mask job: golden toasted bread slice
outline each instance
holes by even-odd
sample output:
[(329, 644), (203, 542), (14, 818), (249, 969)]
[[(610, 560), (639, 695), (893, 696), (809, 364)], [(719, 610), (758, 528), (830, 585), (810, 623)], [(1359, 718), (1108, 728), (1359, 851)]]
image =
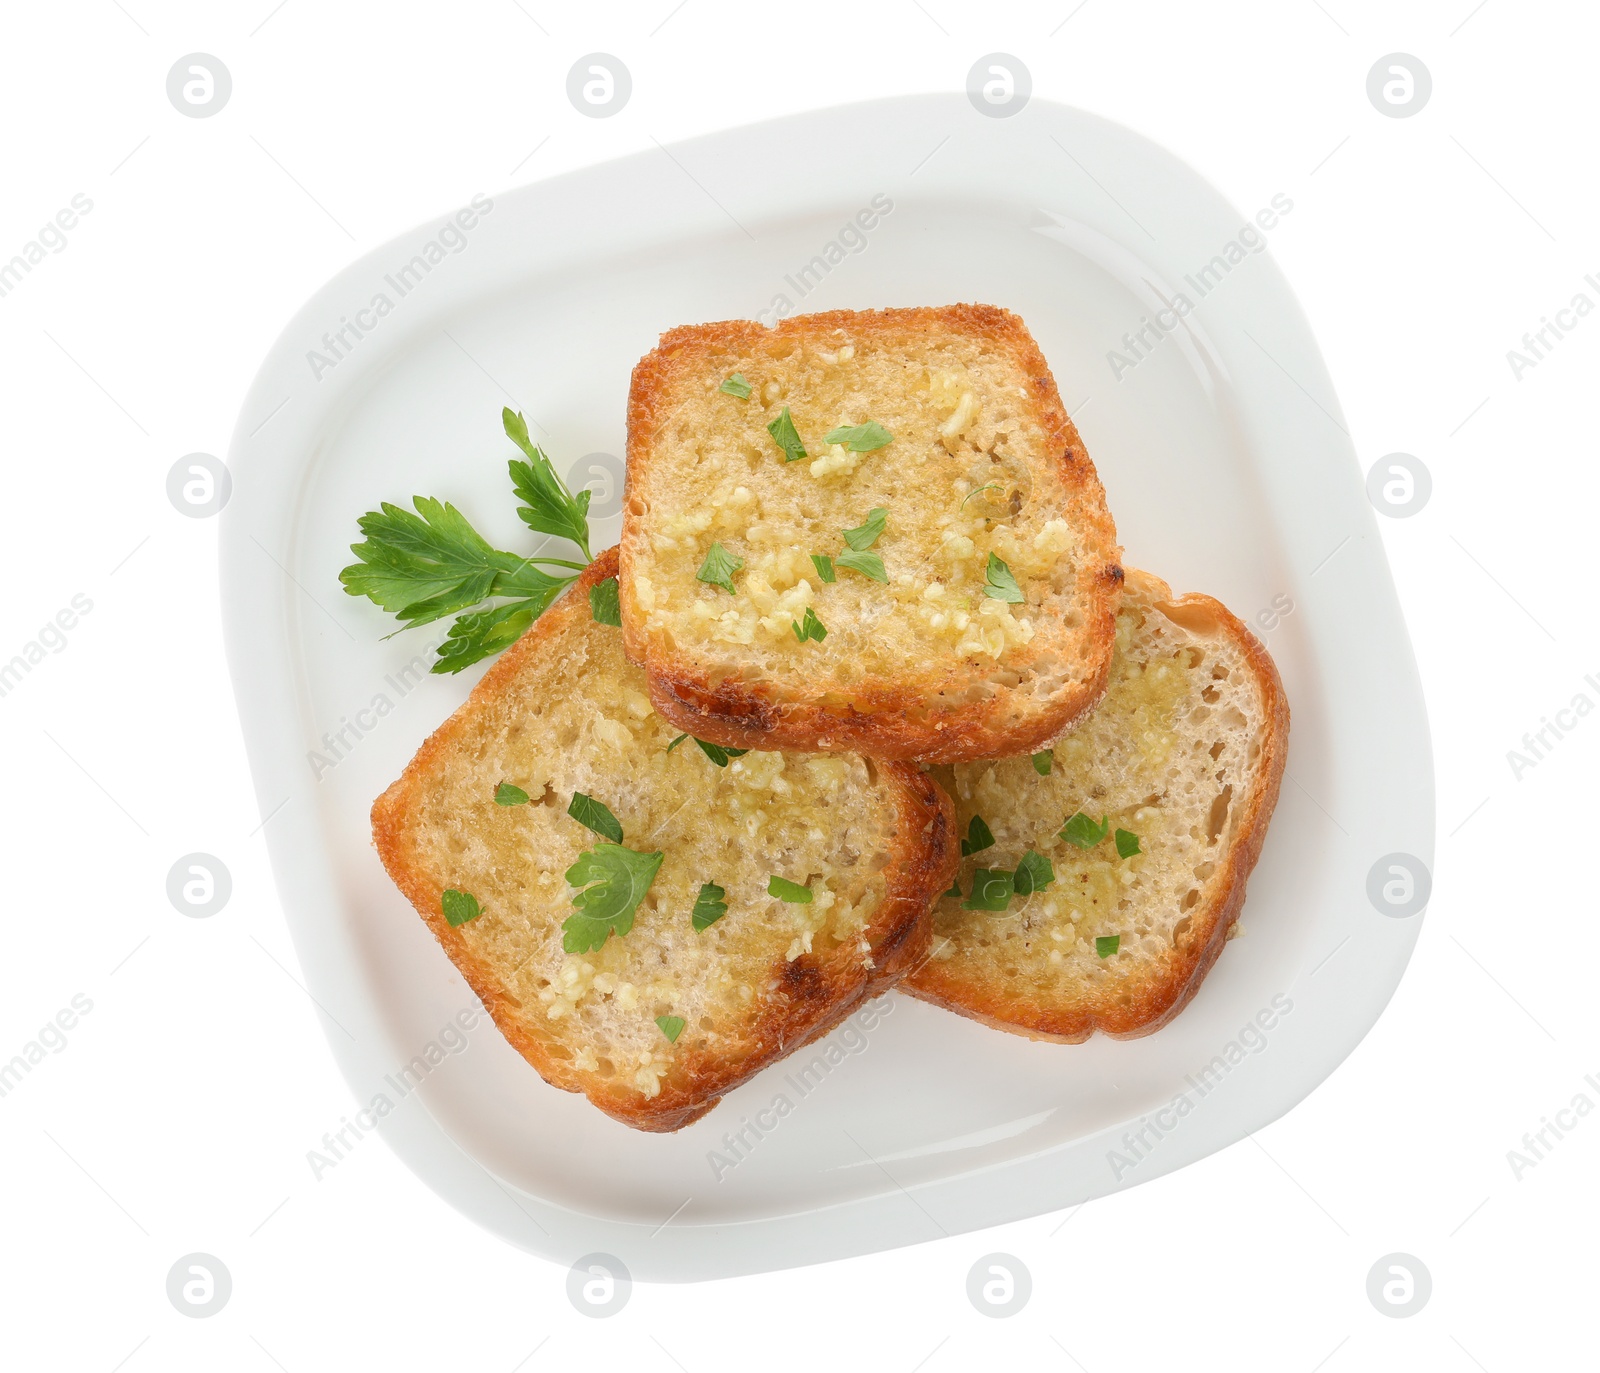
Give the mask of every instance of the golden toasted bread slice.
[[(602, 1110), (639, 1130), (672, 1131), (705, 1114), (731, 1087), (836, 1025), (927, 953), (930, 902), (950, 880), (956, 860), (950, 802), (930, 779), (903, 763), (874, 763), (860, 756), (758, 752), (716, 763), (690, 739), (670, 749), (677, 732), (650, 707), (644, 673), (624, 659), (620, 630), (594, 619), (589, 591), (617, 574), (615, 549), (602, 556), (489, 670), (463, 706), (433, 735), (372, 809), (375, 844), (392, 879), (419, 911), (512, 1045), (553, 1085), (586, 1094)], [(568, 814), (578, 793), (605, 808), (582, 810), (596, 832)], [(807, 904), (768, 894), (774, 876), (790, 898), (809, 888)], [(605, 923), (643, 890), (631, 919)], [(580, 913), (572, 881), (584, 886)]]
[(1019, 318), (993, 306), (841, 311), (787, 319), (771, 330), (746, 320), (674, 329), (634, 369), (629, 407), (627, 481), (621, 549), (622, 614), (628, 655), (648, 669), (656, 709), (681, 728), (726, 746), (857, 749), (871, 756), (952, 761), (1025, 752), (1057, 734), (1099, 699), (1104, 685), (1121, 582), (1120, 551), (1101, 485), (1038, 348)]
[(933, 953), (902, 989), (983, 1023), (1038, 1039), (1078, 1044), (1097, 1031), (1122, 1039), (1152, 1032), (1176, 1015), (1195, 993), (1231, 934), (1277, 798), (1286, 758), (1289, 712), (1276, 667), (1250, 631), (1214, 599), (1192, 594), (1176, 600), (1159, 579), (1129, 570), (1118, 622), (1110, 685), (1101, 705), (1045, 753), (938, 770), (956, 798), (958, 830), (966, 836), (957, 896), (947, 894), (936, 909)]

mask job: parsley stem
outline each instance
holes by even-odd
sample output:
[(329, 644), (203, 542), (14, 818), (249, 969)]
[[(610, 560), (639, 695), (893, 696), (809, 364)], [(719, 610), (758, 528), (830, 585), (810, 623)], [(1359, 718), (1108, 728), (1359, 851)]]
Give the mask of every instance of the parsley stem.
[(588, 562), (582, 563), (567, 560), (537, 556), (532, 556), (522, 560), (523, 565), (534, 564), (552, 565), (575, 570), (580, 572), (586, 569)]

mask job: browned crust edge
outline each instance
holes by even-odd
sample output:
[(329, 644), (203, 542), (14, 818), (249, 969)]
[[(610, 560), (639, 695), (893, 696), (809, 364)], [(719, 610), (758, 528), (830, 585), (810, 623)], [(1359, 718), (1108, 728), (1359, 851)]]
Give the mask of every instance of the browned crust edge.
[(1265, 698), (1260, 760), (1246, 802), (1245, 819), (1205, 902), (1191, 915), (1188, 935), (1180, 940), (1166, 976), (1145, 986), (1127, 1005), (1108, 1007), (1090, 1003), (1042, 1014), (1021, 1006), (1001, 989), (949, 976), (939, 963), (931, 960), (901, 984), (901, 991), (994, 1028), (1042, 1041), (1077, 1045), (1097, 1032), (1116, 1039), (1134, 1039), (1154, 1032), (1175, 1018), (1193, 998), (1220, 955), (1245, 899), (1248, 877), (1257, 863), (1280, 791), (1287, 755), (1290, 713), (1278, 670), (1264, 646), (1240, 619), (1212, 597), (1193, 593), (1172, 600), (1169, 586), (1157, 578), (1130, 570), (1127, 576), (1153, 591), (1157, 609), (1180, 624), (1186, 619), (1215, 620), (1219, 631), (1239, 647)]
[(691, 1052), (679, 1058), (655, 1099), (583, 1072), (555, 1057), (489, 963), (474, 953), (461, 932), (447, 923), (440, 906), (443, 887), (422, 866), (406, 817), (422, 778), (458, 741), (475, 706), (499, 694), (530, 658), (575, 616), (589, 614), (588, 589), (617, 572), (617, 551), (602, 552), (577, 581), (490, 667), (462, 707), (426, 740), (400, 777), (372, 807), (373, 840), (394, 885), (407, 897), (482, 1003), (507, 1041), (553, 1086), (586, 1094), (594, 1105), (622, 1123), (647, 1132), (674, 1132), (710, 1111), (726, 1093), (778, 1059), (834, 1028), (862, 1003), (891, 986), (926, 955), (931, 937), (931, 909), (959, 865), (951, 800), (930, 778), (902, 762), (878, 764), (879, 773), (893, 780), (901, 841), (885, 869), (887, 894), (865, 931), (877, 966), (864, 970), (853, 944), (843, 944), (824, 955), (806, 954), (783, 966), (779, 995), (767, 998), (745, 1037), (745, 1052), (731, 1059)]
[[(772, 329), (741, 319), (669, 330), (633, 371), (628, 408), (627, 471), (620, 576), (625, 652), (649, 671), (652, 704), (674, 726), (726, 747), (857, 751), (876, 758), (953, 762), (1012, 755), (1033, 750), (1071, 725), (1096, 704), (1105, 691), (1121, 589), (1120, 550), (1100, 479), (1064, 406), (1047, 363), (1023, 321), (1008, 310), (980, 304), (819, 313), (786, 319)], [(653, 657), (631, 594), (633, 552), (642, 536), (632, 505), (633, 484), (648, 465), (652, 440), (673, 415), (660, 413), (666, 383), (711, 348), (755, 346), (774, 337), (813, 335), (847, 327), (860, 337), (922, 327), (981, 337), (1010, 350), (1027, 377), (1065, 488), (1072, 494), (1074, 528), (1089, 530), (1088, 544), (1107, 550), (1103, 565), (1083, 568), (1078, 587), (1093, 655), (1079, 689), (1021, 710), (1015, 693), (1003, 690), (985, 700), (940, 712), (928, 703), (970, 686), (970, 679), (952, 672), (911, 683), (871, 677), (850, 687), (855, 706), (841, 710), (813, 700), (775, 700), (762, 687), (729, 679), (716, 682), (704, 673)]]

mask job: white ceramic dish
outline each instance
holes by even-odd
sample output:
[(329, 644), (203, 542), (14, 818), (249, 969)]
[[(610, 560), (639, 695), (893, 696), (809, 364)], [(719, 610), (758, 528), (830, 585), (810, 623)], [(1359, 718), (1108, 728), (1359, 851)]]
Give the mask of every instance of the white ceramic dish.
[[(1186, 283), (1250, 223), (1176, 159), (1122, 127), (1037, 100), (1010, 120), (982, 118), (962, 96), (927, 96), (841, 108), (716, 135), (498, 195), (459, 236), (433, 224), (404, 235), (341, 272), (297, 314), (265, 362), (244, 406), (231, 449), (234, 495), (222, 518), (223, 603), (233, 676), (275, 873), (297, 951), (337, 1059), (359, 1100), (392, 1102), (382, 1133), (419, 1176), (460, 1209), (514, 1243), (563, 1263), (595, 1250), (619, 1255), (638, 1278), (684, 1280), (771, 1269), (892, 1247), (1056, 1209), (1166, 1173), (1239, 1139), (1294, 1106), (1353, 1049), (1395, 990), (1420, 922), (1385, 917), (1368, 902), (1366, 877), (1377, 857), (1403, 850), (1431, 864), (1434, 819), (1429, 738), (1413, 660), (1351, 444), (1308, 326), (1269, 254), (1246, 253), (1202, 302)], [(500, 405), (522, 407), (562, 468), (603, 469), (584, 455), (622, 452), (628, 373), (662, 329), (681, 323), (771, 313), (784, 296), (790, 311), (981, 300), (1019, 311), (1041, 343), (1105, 482), (1129, 563), (1220, 598), (1257, 626), (1280, 666), (1294, 714), (1288, 778), (1236, 939), (1191, 1005), (1169, 1028), (1139, 1042), (1036, 1045), (891, 994), (870, 1031), (851, 1024), (827, 1041), (835, 1061), (799, 1079), (810, 1054), (771, 1069), (679, 1135), (638, 1135), (540, 1080), (484, 1020), (455, 1054), (440, 1032), (473, 997), (381, 868), (368, 841), (368, 806), (463, 696), (478, 674), (408, 681), (403, 666), (431, 645), (428, 629), (385, 640), (394, 624), (338, 586), (361, 511), (419, 493), (451, 499), (501, 546), (523, 547), (505, 474)], [(1107, 354), (1181, 290), (1197, 308), (1119, 379)], [(432, 241), (441, 260), (401, 297), (399, 270)], [(442, 1060), (402, 1096), (399, 1068), (418, 1055)], [(616, 517), (596, 521), (596, 549), (615, 540)], [(322, 338), (354, 320), (339, 358)]]

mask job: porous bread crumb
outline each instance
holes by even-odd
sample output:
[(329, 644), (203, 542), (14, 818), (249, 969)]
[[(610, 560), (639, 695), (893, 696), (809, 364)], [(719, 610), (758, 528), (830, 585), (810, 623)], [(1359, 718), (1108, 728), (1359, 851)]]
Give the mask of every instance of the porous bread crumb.
[[(910, 700), (902, 727), (934, 736), (932, 753), (884, 743), (877, 756), (928, 757), (959, 735), (960, 719), (1002, 715), (994, 737), (1051, 733), (1094, 699), (1107, 661), (1118, 552), (1101, 491), (1034, 345), (1016, 319), (986, 306), (946, 310), (847, 313), (790, 320), (773, 332), (738, 324), (675, 331), (634, 373), (625, 533), (624, 621), (633, 655), (649, 667), (715, 684), (727, 680), (779, 704), (847, 698), (867, 721), (876, 692)], [(882, 559), (887, 585), (835, 563), (833, 582), (824, 581), (812, 558), (847, 553), (842, 531), (861, 525), (875, 506), (888, 510), (887, 525), (870, 550)], [(889, 430), (891, 443), (863, 454), (822, 440), (831, 430), (869, 422)], [(695, 577), (713, 542), (741, 561), (732, 595)], [(805, 459), (789, 463), (767, 429), (787, 409), (806, 449)], [(988, 595), (990, 556), (1005, 562), (1025, 599), (1016, 605)], [(735, 370), (754, 388), (746, 400), (720, 393), (717, 383)], [(809, 609), (827, 630), (824, 640), (797, 637)], [(829, 737), (819, 724), (806, 744)]]
[[(586, 600), (559, 633), (555, 609), (535, 663), (480, 706), (468, 743), (432, 759), (404, 802), (403, 822), (416, 867), (477, 898), (484, 913), (458, 929), (469, 955), (494, 969), (503, 991), (558, 1066), (613, 1100), (619, 1092), (652, 1103), (666, 1090), (687, 1053), (701, 1064), (749, 1052), (752, 1015), (784, 998), (782, 970), (807, 954), (871, 971), (873, 940), (883, 936), (871, 920), (888, 896), (887, 862), (901, 844), (894, 777), (855, 754), (825, 756), (753, 750), (719, 768), (690, 742), (666, 752), (677, 733), (650, 706), (643, 673), (625, 659), (620, 631), (592, 623)], [(627, 847), (666, 856), (625, 937), (612, 935), (597, 951), (566, 953), (561, 924), (575, 911), (563, 872), (601, 840), (566, 813), (579, 790), (608, 806), (623, 827)], [(689, 916), (704, 881), (723, 886), (728, 913), (704, 931), (694, 931)], [(774, 873), (811, 885), (816, 897), (810, 906), (781, 906), (766, 891)], [(502, 780), (524, 788), (533, 799), (526, 805), (498, 806), (492, 796)], [(655, 1018), (671, 1015), (686, 1022), (677, 1042), (667, 1040)]]
[[(958, 833), (980, 815), (994, 835), (994, 846), (962, 860), (958, 883), (970, 894), (973, 869), (1012, 870), (1030, 849), (1047, 857), (1055, 871), (1054, 884), (1025, 897), (1014, 897), (1005, 913), (964, 910), (959, 898), (942, 897), (935, 912), (935, 967), (911, 976), (907, 986), (956, 1009), (967, 1007), (1031, 1031), (1153, 998), (1173, 976), (1180, 940), (1205, 936), (1193, 923), (1210, 912), (1232, 879), (1230, 858), (1264, 788), (1274, 797), (1282, 762), (1280, 738), (1265, 752), (1277, 729), (1275, 672), (1269, 683), (1246, 647), (1247, 632), (1225, 633), (1219, 625), (1187, 627), (1160, 610), (1169, 593), (1155, 580), (1131, 572), (1118, 624), (1108, 692), (1099, 705), (1052, 748), (1050, 774), (1040, 777), (1030, 757), (955, 764), (945, 775), (957, 805)], [(1067, 819), (1079, 811), (1110, 822), (1107, 838), (1086, 852), (1058, 835)], [(1140, 853), (1120, 858), (1113, 837), (1119, 828), (1138, 836)], [(1117, 952), (1103, 959), (1096, 950), (1097, 937), (1120, 936)]]
[[(994, 661), (1033, 637), (1008, 604), (984, 596), (988, 555), (1001, 557), (1034, 601), (1071, 583), (1076, 542), (1049, 481), (1040, 481), (1044, 438), (1015, 389), (1011, 360), (958, 336), (925, 345), (926, 360), (909, 369), (903, 351), (868, 342), (841, 342), (837, 351), (799, 347), (781, 357), (757, 356), (738, 365), (756, 389), (747, 401), (716, 394), (706, 404), (716, 415), (663, 439), (658, 465), (692, 462), (693, 490), (668, 477), (658, 497), (662, 514), (649, 525), (648, 556), (634, 563), (648, 587), (647, 630), (679, 640), (705, 635), (718, 644), (755, 650), (740, 660), (748, 664), (787, 663), (825, 670), (848, 658), (864, 673), (888, 673), (931, 648)], [(854, 573), (841, 572), (833, 586), (822, 585), (808, 555), (846, 551), (840, 531), (860, 524), (874, 505), (889, 510), (888, 526), (873, 547), (891, 574), (909, 573), (909, 594), (898, 596)], [(824, 433), (871, 419), (895, 435), (890, 447), (865, 454), (820, 442)], [(735, 596), (694, 579), (713, 541), (744, 561)], [(788, 465), (766, 429), (786, 404), (806, 445), (807, 459)], [(901, 606), (937, 580), (955, 613), (909, 614)], [(830, 630), (825, 645), (800, 644), (791, 630), (811, 604)], [(795, 486), (802, 471), (819, 480), (817, 487)], [(756, 379), (769, 371), (784, 378), (781, 384)], [(837, 366), (846, 349), (854, 360), (847, 370)], [(974, 626), (974, 613), (993, 622)]]
[[(869, 909), (884, 885), (857, 851), (866, 836), (883, 833), (882, 801), (858, 756), (821, 758), (754, 751), (719, 769), (692, 744), (665, 753), (676, 732), (652, 712), (630, 730), (615, 720), (637, 691), (620, 651), (620, 634), (589, 650), (583, 692), (556, 692), (529, 706), (540, 730), (520, 729), (497, 750), (500, 769), (514, 781), (537, 754), (557, 806), (496, 807), (471, 759), (425, 799), (418, 823), (438, 830), (424, 854), (480, 899), (486, 913), (462, 929), (470, 946), (497, 965), (516, 969), (507, 986), (523, 1004), (538, 1004), (576, 1054), (586, 1048), (613, 1063), (649, 1051), (653, 1058), (631, 1077), (645, 1096), (655, 1097), (676, 1053), (653, 1021), (658, 1013), (682, 1016), (703, 1042), (743, 1032), (742, 986), (764, 987), (774, 961), (811, 951), (834, 897), (828, 882), (849, 893), (852, 905)], [(562, 872), (598, 839), (564, 812), (574, 790), (606, 803), (623, 825), (628, 846), (668, 853), (629, 933), (579, 957), (562, 952), (560, 922), (573, 912)], [(820, 874), (816, 906), (784, 908), (816, 914), (772, 928), (773, 901), (764, 890), (772, 872)], [(702, 881), (715, 881), (727, 891), (728, 914), (704, 932), (693, 932), (688, 917)], [(538, 743), (544, 736), (609, 739), (625, 734), (625, 746), (547, 756)], [(831, 822), (819, 828), (814, 818), (825, 810)], [(727, 819), (709, 824), (713, 806)], [(672, 996), (660, 972), (670, 967)]]

